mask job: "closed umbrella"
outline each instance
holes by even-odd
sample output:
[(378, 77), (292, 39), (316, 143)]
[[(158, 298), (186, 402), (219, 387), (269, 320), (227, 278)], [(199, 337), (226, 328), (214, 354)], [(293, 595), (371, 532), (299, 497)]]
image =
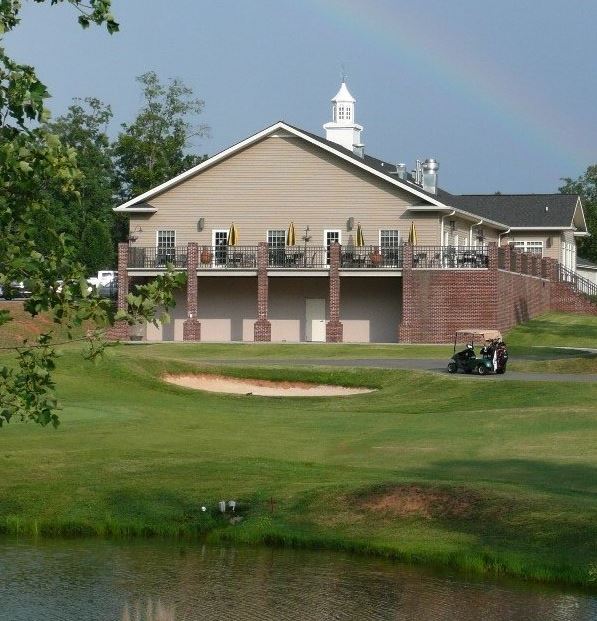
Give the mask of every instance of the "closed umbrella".
[(237, 245), (239, 240), (239, 236), (237, 228), (233, 222), (230, 227), (228, 234), (228, 238), (227, 242), (229, 246), (233, 246)]
[(291, 222), (288, 229), (286, 237), (286, 245), (289, 246), (295, 246), (296, 244), (296, 240), (294, 224), (295, 223)]
[(414, 222), (415, 221), (411, 221), (411, 225), (409, 233), (408, 242), (409, 244), (413, 245), (417, 245), (417, 235), (416, 228)]
[(356, 245), (357, 247), (361, 247), (365, 246), (364, 236), (363, 233), (362, 228), (360, 223), (359, 223), (357, 228), (356, 237)]

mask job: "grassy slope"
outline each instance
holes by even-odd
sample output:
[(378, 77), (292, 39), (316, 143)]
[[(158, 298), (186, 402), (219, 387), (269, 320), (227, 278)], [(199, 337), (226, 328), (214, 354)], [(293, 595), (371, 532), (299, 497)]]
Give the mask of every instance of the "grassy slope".
[[(488, 392), (482, 381), (420, 373), (375, 370), (233, 369), (232, 373), (275, 378), (292, 377), (381, 387), (379, 393), (333, 399), (284, 399), (227, 396), (189, 391), (155, 381), (162, 371), (189, 368), (188, 363), (153, 356), (154, 348), (117, 347), (98, 365), (85, 364), (72, 350), (62, 358), (58, 380), (64, 409), (59, 431), (13, 423), (1, 430), (0, 528), (11, 532), (156, 533), (191, 533), (210, 530), (212, 538), (326, 545), (374, 551), (402, 558), (538, 578), (587, 583), (589, 565), (597, 560), (597, 459), (594, 438), (597, 385), (498, 383)], [(456, 498), (472, 496), (476, 499), (465, 515), (444, 515), (440, 508), (427, 517), (416, 513), (403, 517), (364, 508), (357, 499), (380, 486), (412, 482), (443, 489)], [(213, 515), (200, 513), (202, 503), (212, 507), (220, 498), (237, 498), (248, 505), (247, 519), (238, 527), (223, 526)], [(271, 496), (276, 503), (273, 517), (266, 502)]]

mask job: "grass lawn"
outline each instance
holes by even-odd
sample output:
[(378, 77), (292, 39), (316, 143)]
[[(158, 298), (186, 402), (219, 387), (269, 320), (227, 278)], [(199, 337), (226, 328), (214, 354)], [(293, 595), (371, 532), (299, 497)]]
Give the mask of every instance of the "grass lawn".
[[(174, 345), (163, 347), (114, 347), (98, 365), (84, 362), (75, 350), (66, 348), (57, 374), (63, 421), (58, 430), (14, 423), (0, 430), (0, 529), (11, 533), (137, 535), (203, 535), (209, 539), (335, 547), (377, 553), (417, 562), (588, 585), (597, 556), (597, 452), (595, 444), (597, 384), (492, 383), (490, 393), (482, 380), (378, 369), (228, 368), (230, 374), (277, 379), (291, 378), (380, 388), (376, 393), (342, 398), (284, 399), (218, 395), (182, 389), (159, 381), (162, 372), (197, 368), (183, 358), (194, 359), (206, 346)], [(245, 520), (234, 527), (219, 518), (213, 507), (220, 498), (242, 501)]]
[[(155, 535), (202, 536), (211, 540), (335, 547), (386, 555), (405, 560), (484, 572), (595, 586), (597, 567), (597, 384), (494, 382), (465, 378), (395, 370), (274, 366), (225, 367), (227, 361), (250, 359), (405, 357), (445, 357), (451, 349), (445, 346), (355, 345), (243, 345), (165, 344), (113, 347), (96, 365), (82, 360), (79, 345), (65, 346), (57, 375), (62, 424), (58, 431), (14, 422), (0, 430), (0, 532), (28, 534)], [(270, 398), (211, 394), (174, 387), (158, 379), (165, 372), (194, 370), (205, 358), (222, 361), (209, 369), (246, 377), (305, 380), (379, 388), (376, 393), (342, 398)], [(569, 364), (584, 364), (583, 372), (594, 372), (594, 357), (552, 349), (530, 350), (530, 344), (595, 346), (597, 318), (550, 314), (513, 330), (506, 339), (513, 352), (536, 353), (538, 360), (513, 362), (517, 365), (536, 365), (528, 370), (570, 371)], [(244, 521), (232, 527), (214, 508), (221, 498), (241, 501)], [(35, 330), (22, 321), (3, 342)]]

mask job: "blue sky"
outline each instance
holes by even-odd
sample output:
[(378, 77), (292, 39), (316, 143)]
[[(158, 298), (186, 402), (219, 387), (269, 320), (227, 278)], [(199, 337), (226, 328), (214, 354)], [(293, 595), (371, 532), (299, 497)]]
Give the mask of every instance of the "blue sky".
[(122, 31), (112, 36), (99, 29), (80, 30), (72, 7), (42, 5), (25, 1), (22, 24), (3, 41), (7, 49), (17, 59), (34, 65), (54, 96), (49, 105), (54, 114), (62, 113), (73, 97), (96, 96), (111, 104), (115, 115), (113, 134), (121, 122), (132, 120), (142, 100), (134, 76), (155, 69), (162, 78), (180, 77), (207, 103), (201, 121), (211, 126), (211, 137), (194, 146), (196, 152), (212, 154), (281, 119), (322, 135), (322, 124), (330, 120), (330, 98), (337, 92), (343, 63), (350, 90), (357, 100), (357, 121), (364, 125), (363, 139), (367, 153), (413, 167), (416, 157), (434, 157), (440, 161), (440, 185), (453, 192), (556, 192), (560, 176), (579, 176), (589, 164), (597, 162), (597, 127), (594, 103), (597, 99), (597, 39), (594, 30), (597, 19), (597, 3), (592, 0), (524, 2), (517, 0), (427, 0), (420, 2), (398, 0), (229, 0), (222, 2), (190, 0), (114, 0), (113, 5)]

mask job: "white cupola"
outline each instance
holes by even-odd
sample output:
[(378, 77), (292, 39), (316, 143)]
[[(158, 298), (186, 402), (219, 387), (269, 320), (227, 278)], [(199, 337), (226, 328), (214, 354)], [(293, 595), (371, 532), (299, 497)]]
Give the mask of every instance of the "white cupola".
[(363, 127), (355, 123), (355, 105), (356, 101), (347, 89), (346, 83), (343, 80), (339, 90), (332, 100), (332, 122), (326, 123), (323, 127), (326, 131), (326, 139), (336, 143), (362, 157), (363, 153), (363, 144), (361, 143), (360, 134)]

